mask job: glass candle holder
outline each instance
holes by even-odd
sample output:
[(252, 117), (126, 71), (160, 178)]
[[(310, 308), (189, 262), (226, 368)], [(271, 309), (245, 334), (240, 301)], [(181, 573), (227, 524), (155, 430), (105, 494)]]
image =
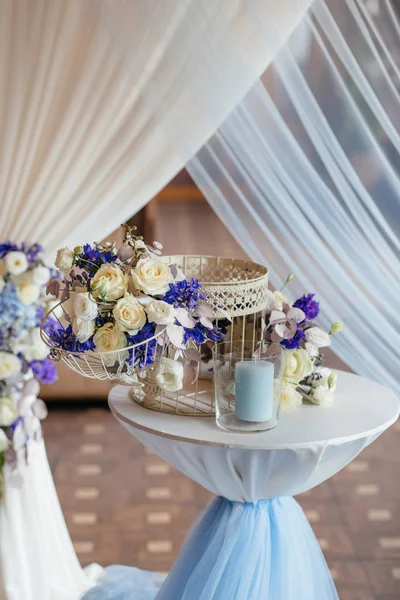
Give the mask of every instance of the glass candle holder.
[(275, 428), (278, 422), (285, 356), (286, 350), (278, 344), (261, 342), (257, 343), (253, 340), (241, 340), (232, 342), (223, 342), (213, 346), (214, 389), (216, 416), (217, 425), (223, 429), (241, 432), (259, 432)]

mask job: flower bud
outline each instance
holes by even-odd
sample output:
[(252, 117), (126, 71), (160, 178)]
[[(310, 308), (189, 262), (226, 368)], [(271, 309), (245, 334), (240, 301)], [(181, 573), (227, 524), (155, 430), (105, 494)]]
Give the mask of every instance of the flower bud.
[(328, 378), (328, 386), (329, 388), (333, 388), (336, 386), (338, 377), (336, 372), (331, 372)]
[(82, 253), (84, 249), (83, 250), (83, 246), (76, 246), (74, 249), (74, 253), (78, 255)]
[(335, 334), (340, 332), (343, 328), (343, 323), (340, 321), (333, 323), (330, 329), (329, 334)]

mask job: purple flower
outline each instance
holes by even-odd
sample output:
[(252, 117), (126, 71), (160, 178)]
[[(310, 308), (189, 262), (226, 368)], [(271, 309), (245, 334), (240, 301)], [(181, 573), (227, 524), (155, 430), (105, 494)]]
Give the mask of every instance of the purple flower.
[(93, 337), (89, 338), (86, 342), (82, 343), (78, 340), (72, 330), (72, 325), (68, 325), (67, 329), (59, 328), (54, 330), (51, 334), (51, 339), (55, 345), (67, 351), (74, 353), (74, 352), (81, 353), (89, 350), (93, 350), (94, 346)]
[(205, 300), (205, 295), (201, 291), (201, 286), (198, 280), (192, 278), (190, 281), (186, 280), (180, 281), (175, 284), (169, 284), (169, 290), (162, 299), (176, 308), (183, 307), (191, 309), (195, 308), (200, 300)]
[(50, 360), (46, 358), (42, 361), (34, 361), (29, 364), (35, 376), (41, 383), (48, 384), (52, 383), (58, 379), (56, 368), (54, 363)]
[(319, 307), (319, 303), (313, 299), (316, 294), (307, 294), (309, 295), (304, 295), (300, 298), (294, 302), (293, 307), (300, 308), (306, 314), (306, 319), (311, 321), (318, 316), (320, 311)]
[(9, 241), (8, 242), (0, 245), (0, 259), (5, 257), (9, 252), (14, 251), (19, 251), (25, 253), (28, 261), (31, 264), (35, 263), (38, 259), (40, 254), (44, 251), (43, 247), (39, 244), (31, 244), (23, 243), (19, 246)]
[(301, 341), (306, 338), (305, 337), (305, 333), (302, 329), (298, 328), (294, 336), (293, 337), (289, 339), (285, 339), (281, 341), (281, 345), (285, 347), (287, 349), (293, 349), (300, 348), (301, 346)]
[(111, 263), (117, 261), (117, 255), (109, 251), (101, 251), (96, 248), (92, 248), (90, 244), (85, 244), (83, 247), (83, 251), (78, 255), (76, 257), (75, 262), (76, 266), (85, 270), (91, 276), (93, 276), (101, 265), (105, 263)]
[(223, 340), (225, 336), (224, 332), (215, 324), (212, 330), (207, 328), (198, 321), (193, 329), (185, 328), (183, 342), (185, 344), (191, 339), (199, 346), (203, 343), (208, 340), (215, 342), (219, 342)]
[(146, 323), (138, 333), (131, 336), (127, 336), (129, 346), (130, 345), (144, 343), (129, 350), (129, 355), (126, 361), (129, 365), (137, 366), (140, 368), (144, 368), (154, 362), (157, 343), (156, 339), (147, 342), (150, 338), (154, 336), (155, 330), (155, 325), (152, 323)]

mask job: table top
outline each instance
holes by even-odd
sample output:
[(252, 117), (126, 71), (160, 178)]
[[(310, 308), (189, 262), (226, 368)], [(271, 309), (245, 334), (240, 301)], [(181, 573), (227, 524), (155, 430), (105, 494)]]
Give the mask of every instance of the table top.
[(282, 411), (277, 427), (273, 430), (257, 433), (240, 433), (224, 431), (217, 427), (212, 417), (192, 417), (167, 414), (145, 409), (129, 398), (129, 388), (124, 386), (114, 386), (109, 395), (109, 403), (114, 416), (132, 427), (163, 437), (191, 443), (248, 449), (260, 449), (293, 448), (313, 444), (342, 443), (381, 433), (396, 421), (399, 415), (400, 403), (392, 391), (374, 381), (346, 372), (339, 372), (338, 384), (333, 405), (326, 407), (311, 405), (305, 405), (293, 411)]

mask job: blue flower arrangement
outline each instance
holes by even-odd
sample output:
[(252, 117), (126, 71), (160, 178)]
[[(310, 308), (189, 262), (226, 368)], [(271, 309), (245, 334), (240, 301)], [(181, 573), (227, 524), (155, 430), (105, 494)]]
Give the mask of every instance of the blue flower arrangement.
[[(26, 451), (29, 441), (40, 437), (40, 429), (39, 420), (46, 416), (45, 404), (37, 398), (39, 387), (38, 383), (51, 383), (57, 379), (54, 363), (48, 358), (49, 348), (42, 340), (40, 332), (40, 325), (46, 311), (50, 310), (51, 302), (46, 295), (46, 286), (53, 273), (44, 263), (42, 258), (43, 248), (38, 244), (16, 244), (9, 242), (0, 244), (0, 497), (3, 483), (3, 474), (2, 467), (5, 463), (10, 464), (15, 472), (21, 457)], [(56, 322), (50, 319), (47, 326), (52, 328)]]

